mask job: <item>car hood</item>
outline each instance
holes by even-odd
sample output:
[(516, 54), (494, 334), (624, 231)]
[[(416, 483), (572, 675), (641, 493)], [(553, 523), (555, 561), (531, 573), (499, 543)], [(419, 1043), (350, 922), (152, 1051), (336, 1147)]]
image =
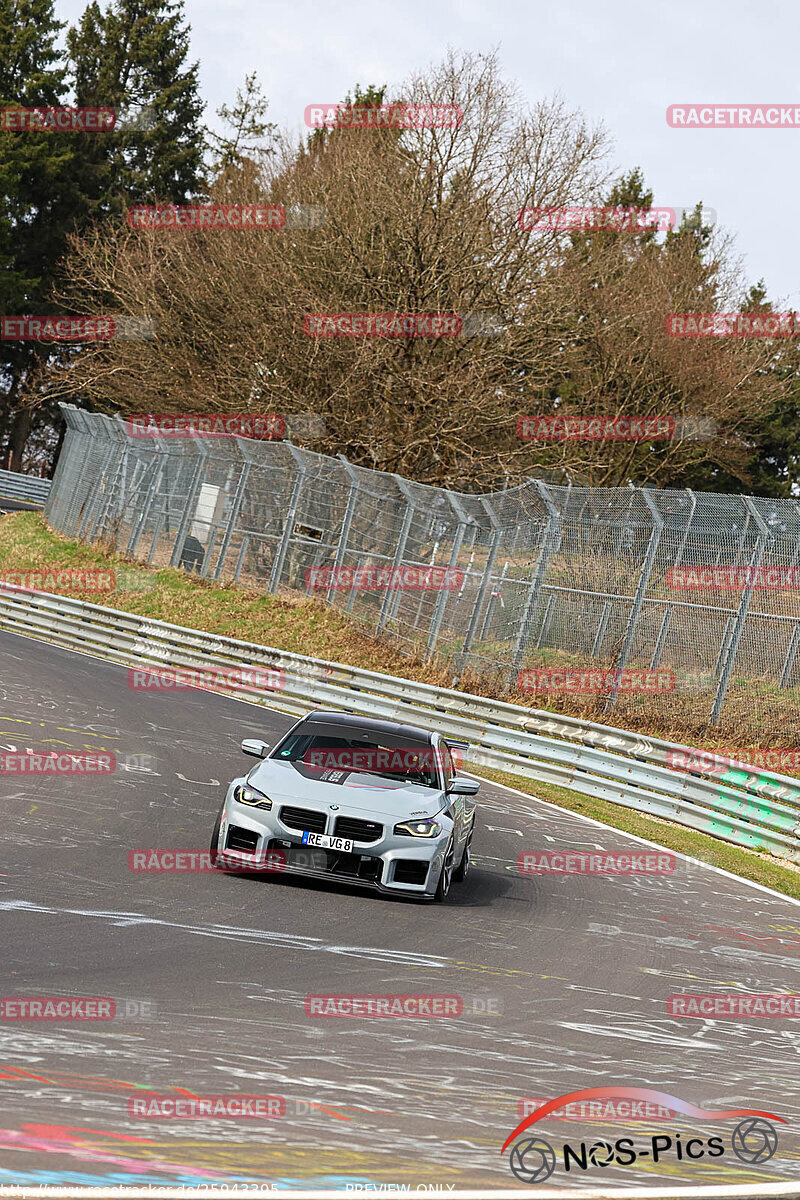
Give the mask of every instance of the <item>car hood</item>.
[(358, 811), (375, 816), (407, 817), (432, 815), (442, 810), (445, 804), (444, 792), (401, 781), (353, 771), (325, 771), (321, 779), (319, 770), (311, 770), (302, 762), (295, 763), (266, 758), (248, 774), (248, 782), (276, 802), (296, 805), (306, 803), (321, 807), (336, 804), (344, 811)]

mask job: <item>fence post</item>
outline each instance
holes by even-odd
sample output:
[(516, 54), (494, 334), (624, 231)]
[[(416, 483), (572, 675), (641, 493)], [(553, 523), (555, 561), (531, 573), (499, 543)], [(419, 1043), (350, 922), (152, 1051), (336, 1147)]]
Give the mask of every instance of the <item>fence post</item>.
[(691, 507), (685, 531), (679, 548), (673, 566), (677, 566), (681, 564), (685, 548), (689, 535), (697, 504), (697, 495), (689, 488), (685, 489), (691, 500)]
[(152, 477), (145, 501), (141, 511), (135, 522), (132, 523), (126, 554), (131, 557), (135, 557), (136, 549), (143, 530), (150, 513), (155, 496), (159, 488), (162, 469), (161, 453), (159, 445), (158, 450), (159, 457), (154, 457), (150, 468)]
[[(114, 507), (117, 485), (121, 468), (122, 457), (119, 451), (118, 428), (109, 417), (99, 416), (104, 437), (109, 441), (109, 448), (99, 476), (94, 481), (99, 496), (99, 485), (102, 480), (104, 497), (98, 503), (93, 523), (87, 539), (92, 542), (106, 531), (106, 523)], [(122, 436), (128, 436), (124, 431)]]
[(395, 578), (396, 572), (402, 563), (414, 515), (416, 511), (411, 490), (403, 479), (394, 473), (392, 478), (406, 501), (406, 507), (392, 563), (390, 579), (380, 609), (376, 626), (376, 635), (380, 635), (385, 627), (394, 596), (391, 584)]
[(653, 567), (658, 546), (664, 526), (664, 521), (653, 500), (649, 489), (642, 488), (641, 493), (653, 519), (653, 527), (633, 602), (629, 615), (622, 647), (615, 667), (612, 688), (606, 700), (603, 711), (608, 712), (615, 706), (619, 692), (621, 673), (626, 666), (631, 649)]
[(109, 437), (108, 446), (103, 457), (103, 462), (96, 475), (93, 471), (94, 483), (94, 490), (91, 500), (87, 502), (85, 511), (79, 522), (76, 535), (79, 539), (85, 537), (89, 534), (88, 540), (92, 542), (103, 505), (103, 498), (99, 486), (100, 482), (105, 479), (114, 460), (117, 456), (116, 444), (114, 440)]
[[(457, 567), (460, 556), (466, 528), (471, 520), (456, 495), (448, 490), (445, 494), (458, 519), (458, 523), (455, 533), (448, 566), (448, 580), (452, 571)], [(437, 597), (430, 625), (425, 657), (426, 661), (431, 659), (435, 650), (444, 616), (448, 595), (448, 589), (443, 589)]]
[(749, 578), (743, 590), (738, 609), (734, 621), (728, 649), (723, 661), (718, 684), (708, 724), (714, 725), (718, 723), (736, 656), (746, 620), (758, 571), (766, 548), (769, 531), (758, 510), (750, 497), (741, 497), (748, 511), (748, 515), (752, 517), (758, 529), (758, 537), (748, 570)]
[(492, 572), (499, 548), (503, 530), (489, 503), (485, 498), (481, 498), (481, 502), (489, 517), (493, 530), (493, 534), (481, 582), (478, 591), (463, 645), (456, 659), (457, 667), (451, 686), (455, 688), (469, 656), (488, 592), (492, 585)]
[(520, 621), (507, 676), (508, 686), (513, 686), (518, 674), (525, 651), (525, 642), (527, 631), (539, 597), (551, 556), (560, 546), (563, 530), (560, 512), (545, 485), (539, 480), (533, 480), (548, 514), (548, 519), (540, 547), (536, 565), (523, 612)]
[(787, 687), (791, 676), (800, 640), (800, 622), (796, 622), (791, 635), (790, 641), (780, 679), (779, 686), (781, 689)]
[(206, 468), (208, 450), (199, 439), (192, 443), (198, 455), (185, 503), (185, 507), (179, 525), (169, 565), (174, 568), (179, 565), (185, 542), (196, 506)]
[(306, 475), (306, 467), (302, 457), (291, 443), (285, 442), (286, 449), (291, 453), (297, 467), (297, 473), (292, 491), (281, 538), (273, 565), (267, 590), (271, 594), (276, 594), (284, 566), (289, 544)]
[(656, 641), (650, 665), (650, 670), (655, 670), (659, 665), (665, 642), (673, 614), (673, 609), (672, 605), (668, 605), (665, 611)]
[(220, 578), (235, 526), (239, 516), (244, 497), (246, 485), (252, 468), (252, 463), (248, 455), (247, 443), (237, 437), (237, 447), (243, 458), (240, 475), (236, 487), (227, 524), (220, 548), (219, 555), (213, 576), (216, 581)]
[(606, 630), (613, 606), (611, 601), (607, 600), (604, 603), (602, 614), (599, 621), (591, 653), (592, 659), (597, 658), (601, 651)]
[(546, 639), (548, 633), (555, 601), (555, 594), (551, 592), (547, 600), (545, 611), (536, 644), (536, 650), (540, 649)]
[(332, 571), (331, 583), (326, 592), (326, 603), (330, 604), (332, 595), (335, 595), (336, 585), (338, 574), (343, 564), (351, 527), (359, 492), (358, 475), (343, 453), (337, 455), (351, 482)]

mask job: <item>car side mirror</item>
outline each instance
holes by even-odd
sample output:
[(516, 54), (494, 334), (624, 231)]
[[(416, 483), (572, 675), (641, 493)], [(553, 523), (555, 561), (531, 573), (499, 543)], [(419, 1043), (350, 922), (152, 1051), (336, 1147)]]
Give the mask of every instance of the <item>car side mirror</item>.
[(480, 787), (480, 782), (463, 776), (455, 776), (451, 781), (447, 789), (447, 795), (462, 795), (471, 796), (476, 794)]
[(241, 744), (241, 748), (244, 753), (259, 758), (265, 758), (270, 748), (269, 744), (259, 739), (244, 739)]

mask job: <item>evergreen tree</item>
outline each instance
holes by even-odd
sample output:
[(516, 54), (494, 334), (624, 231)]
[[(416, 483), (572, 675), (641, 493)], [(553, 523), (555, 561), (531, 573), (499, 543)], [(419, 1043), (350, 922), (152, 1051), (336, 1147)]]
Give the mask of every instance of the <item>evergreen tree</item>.
[(189, 28), (185, 23), (183, 0), (112, 0), (105, 12), (92, 0), (78, 24), (68, 31), (67, 43), (77, 105), (86, 106), (111, 106), (121, 115), (113, 134), (81, 139), (79, 164), (85, 190), (92, 199), (93, 216), (122, 210), (132, 203), (185, 203), (203, 187), (204, 131), (201, 124), (203, 105), (198, 94), (197, 63), (188, 64)]
[[(73, 173), (74, 133), (5, 129), (0, 135), (0, 300), (3, 312), (9, 315), (41, 315), (49, 311), (48, 300), (53, 266), (64, 252), (66, 235), (80, 206)], [(55, 41), (64, 25), (55, 19), (53, 0), (0, 0), (0, 108), (56, 106), (65, 103), (66, 69), (60, 61)], [(19, 402), (25, 383), (48, 352), (46, 346), (27, 342), (4, 341), (0, 343), (0, 438), (6, 441), (6, 454), (11, 469), (19, 469), (32, 420), (31, 409)]]

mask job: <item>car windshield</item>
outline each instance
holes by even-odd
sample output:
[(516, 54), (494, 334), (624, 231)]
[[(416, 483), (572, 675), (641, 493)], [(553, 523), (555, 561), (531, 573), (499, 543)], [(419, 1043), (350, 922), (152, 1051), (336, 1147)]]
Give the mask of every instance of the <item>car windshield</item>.
[(435, 749), (429, 742), (371, 730), (311, 723), (300, 727), (276, 748), (273, 757), (303, 765), (323, 778), (330, 772), (369, 774), (431, 788), (440, 788)]

